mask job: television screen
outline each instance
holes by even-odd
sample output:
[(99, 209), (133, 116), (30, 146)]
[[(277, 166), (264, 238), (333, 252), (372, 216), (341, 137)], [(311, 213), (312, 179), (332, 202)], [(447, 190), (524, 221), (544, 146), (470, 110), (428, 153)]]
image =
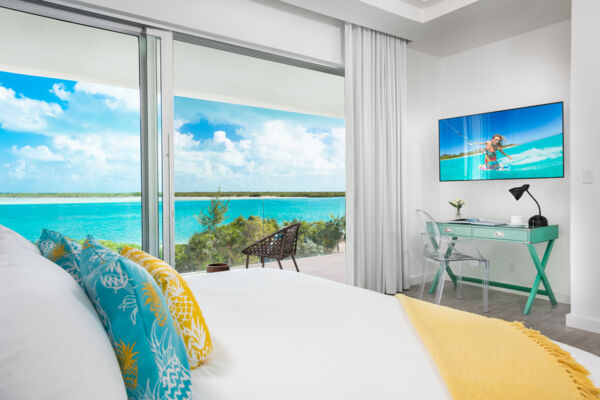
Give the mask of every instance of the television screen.
[(563, 102), (546, 104), (439, 120), (439, 160), (440, 181), (453, 181), (540, 178), (560, 178), (564, 176), (563, 135)]

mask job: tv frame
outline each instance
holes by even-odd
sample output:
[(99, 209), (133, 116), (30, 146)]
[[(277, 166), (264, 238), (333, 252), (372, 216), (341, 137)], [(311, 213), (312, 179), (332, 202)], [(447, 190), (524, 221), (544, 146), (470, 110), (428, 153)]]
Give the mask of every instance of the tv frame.
[[(438, 119), (438, 137), (437, 148), (438, 170), (438, 180), (440, 183), (451, 182), (463, 182), (486, 181), (508, 181), (513, 180), (536, 179), (565, 179), (565, 129), (564, 131), (565, 124), (564, 105), (564, 101), (554, 101), (556, 102), (551, 102), (532, 105), (491, 111), (456, 116)], [(489, 179), (478, 179), (456, 180), (441, 180), (441, 160), (439, 159), (440, 155), (440, 125), (441, 121), (456, 118), (468, 117), (477, 115), (508, 111), (526, 108), (549, 105), (561, 103), (562, 113), (562, 144), (563, 152), (562, 175), (553, 177), (540, 177), (518, 178), (509, 178), (503, 179), (499, 178)]]

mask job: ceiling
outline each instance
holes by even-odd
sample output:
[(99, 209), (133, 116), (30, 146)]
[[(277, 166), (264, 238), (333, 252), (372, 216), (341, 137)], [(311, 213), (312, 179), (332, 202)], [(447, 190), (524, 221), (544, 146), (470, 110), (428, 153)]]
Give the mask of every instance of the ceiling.
[(410, 40), (410, 48), (437, 56), (444, 57), (493, 42), (570, 19), (571, 11), (571, 0), (326, 0), (280, 0), (280, 1), (343, 21), (346, 21)]

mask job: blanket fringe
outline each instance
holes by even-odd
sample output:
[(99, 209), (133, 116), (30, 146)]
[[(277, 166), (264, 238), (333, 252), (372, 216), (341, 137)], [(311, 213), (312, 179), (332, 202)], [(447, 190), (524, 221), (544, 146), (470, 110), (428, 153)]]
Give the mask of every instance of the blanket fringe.
[(582, 399), (588, 400), (596, 400), (600, 398), (600, 388), (597, 388), (589, 378), (589, 371), (574, 360), (571, 355), (549, 339), (541, 334), (537, 331), (527, 328), (520, 322), (515, 321), (510, 324), (516, 328), (548, 352), (552, 357), (558, 361), (573, 381), (581, 395)]

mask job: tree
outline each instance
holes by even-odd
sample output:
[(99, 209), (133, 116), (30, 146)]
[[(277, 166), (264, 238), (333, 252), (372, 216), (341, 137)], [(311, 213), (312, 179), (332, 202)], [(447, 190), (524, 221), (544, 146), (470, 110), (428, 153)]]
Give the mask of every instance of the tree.
[(202, 211), (196, 217), (199, 223), (205, 228), (205, 230), (215, 235), (217, 226), (223, 222), (226, 218), (226, 214), (228, 210), (229, 200), (221, 200), (220, 197), (220, 187), (215, 196), (210, 200), (210, 204), (207, 209), (206, 212)]

